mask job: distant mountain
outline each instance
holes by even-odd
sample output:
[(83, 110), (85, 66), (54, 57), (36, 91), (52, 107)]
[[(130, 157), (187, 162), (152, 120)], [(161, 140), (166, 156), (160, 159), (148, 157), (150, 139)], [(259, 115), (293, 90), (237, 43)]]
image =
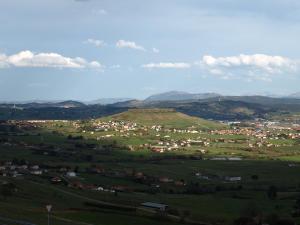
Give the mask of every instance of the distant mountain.
[(134, 108), (140, 108), (144, 106), (145, 105), (147, 105), (144, 101), (140, 100), (128, 100), (130, 101), (119, 102), (112, 104), (111, 105), (111, 106), (115, 107), (119, 107), (123, 108), (121, 107)]
[(286, 97), (293, 98), (300, 99), (300, 92), (295, 92), (297, 93), (294, 93)]
[(187, 100), (206, 99), (221, 96), (220, 94), (214, 93), (206, 93), (194, 94), (186, 92), (172, 91), (168, 92), (153, 95), (149, 97), (144, 100), (145, 102), (160, 101), (176, 101)]
[(262, 105), (283, 108), (287, 106), (290, 107), (291, 105), (298, 106), (296, 107), (300, 106), (300, 99), (294, 98), (278, 98), (263, 96), (256, 95), (258, 96), (223, 96), (218, 98), (212, 99), (208, 99), (213, 101), (216, 100), (224, 100), (239, 101), (249, 103), (261, 104)]
[(120, 102), (124, 102), (129, 101), (134, 99), (131, 98), (103, 98), (99, 99), (91, 101), (85, 102), (85, 103), (90, 105), (97, 104), (105, 105), (118, 103)]
[(96, 118), (122, 112), (131, 109), (171, 108), (179, 112), (189, 115), (206, 119), (221, 120), (243, 120), (259, 118), (267, 118), (271, 115), (279, 114), (300, 113), (300, 97), (300, 93), (296, 93), (288, 97), (276, 97), (278, 98), (257, 95), (251, 96), (223, 96), (213, 93), (195, 94), (173, 91), (151, 96), (144, 100), (137, 100), (125, 98), (118, 98), (100, 99), (89, 103), (89, 104), (76, 101), (54, 101), (20, 102), (0, 103), (0, 120), (15, 119), (83, 119)]
[(69, 100), (70, 101), (54, 102), (41, 102), (43, 101), (38, 102), (20, 103), (8, 103), (0, 104), (0, 107), (3, 108), (23, 108), (21, 109), (28, 108), (72, 108), (83, 107), (86, 105), (82, 103), (81, 102)]

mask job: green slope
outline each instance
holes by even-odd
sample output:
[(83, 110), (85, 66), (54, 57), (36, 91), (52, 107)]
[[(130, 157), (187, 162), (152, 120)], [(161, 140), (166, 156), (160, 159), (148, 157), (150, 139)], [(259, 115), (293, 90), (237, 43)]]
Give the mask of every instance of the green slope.
[(189, 116), (185, 114), (176, 111), (172, 109), (161, 109), (155, 108), (157, 109), (131, 109), (125, 112), (117, 114), (103, 118), (106, 120), (118, 120), (129, 121), (148, 126), (153, 125), (162, 125), (169, 128), (186, 128), (194, 126), (194, 127), (202, 129), (220, 129), (225, 127), (223, 124), (216, 122), (206, 120), (196, 117)]

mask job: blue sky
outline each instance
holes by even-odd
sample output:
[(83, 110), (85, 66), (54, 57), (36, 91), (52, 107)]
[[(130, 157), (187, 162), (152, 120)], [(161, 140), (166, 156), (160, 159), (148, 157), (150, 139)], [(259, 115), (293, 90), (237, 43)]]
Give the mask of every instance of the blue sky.
[(299, 85), (300, 79), (300, 47), (299, 43), (300, 29), (300, 2), (296, 0), (255, 0), (251, 1), (229, 0), (154, 0), (150, 1), (126, 0), (1, 0), (0, 8), (0, 100), (61, 100), (65, 99), (84, 100), (112, 97), (124, 97), (143, 98), (153, 94), (173, 90), (197, 93), (206, 92), (217, 92), (223, 94), (259, 94), (270, 93), (282, 95), (300, 91)]

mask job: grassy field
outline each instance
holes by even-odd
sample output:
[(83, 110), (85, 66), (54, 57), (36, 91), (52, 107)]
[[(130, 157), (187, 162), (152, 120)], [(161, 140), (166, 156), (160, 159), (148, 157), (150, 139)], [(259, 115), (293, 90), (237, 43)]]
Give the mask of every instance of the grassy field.
[(128, 121), (137, 123), (150, 126), (151, 125), (160, 125), (171, 128), (186, 128), (194, 126), (195, 127), (208, 130), (209, 129), (215, 129), (227, 127), (219, 123), (206, 120), (196, 117), (192, 117), (182, 113), (177, 112), (171, 109), (131, 109), (131, 110), (105, 118), (104, 120), (117, 120)]
[[(300, 223), (298, 217), (292, 217), (300, 197), (300, 170), (299, 143), (297, 139), (273, 138), (277, 131), (264, 141), (272, 146), (249, 148), (249, 143), (260, 142), (261, 138), (239, 134), (216, 134), (200, 127), (197, 133), (148, 130), (139, 129), (122, 132), (113, 129), (105, 131), (93, 130), (93, 122), (112, 120), (106, 117), (102, 120), (82, 121), (49, 121), (39, 124), (34, 128), (26, 128), (28, 124), (8, 126), (19, 126), (18, 130), (0, 133), (0, 152), (2, 165), (10, 161), (16, 164), (25, 162), (29, 165), (39, 165), (44, 171), (43, 175), (33, 175), (27, 172), (20, 176), (0, 176), (0, 224), (17, 224), (14, 220), (28, 221), (37, 224), (47, 224), (46, 204), (53, 204), (52, 222), (59, 225), (78, 224), (86, 225), (93, 224), (97, 225), (140, 224), (144, 225), (199, 224), (219, 224), (230, 225), (239, 217), (261, 216), (263, 221), (267, 222), (270, 215), (275, 214), (281, 218), (288, 218)], [(145, 126), (154, 125), (153, 121), (165, 121), (164, 126), (177, 127), (194, 125), (200, 121), (190, 117), (185, 121), (180, 113), (168, 119), (159, 114), (175, 112), (158, 112), (157, 118), (137, 117)], [(192, 145), (181, 147), (174, 151), (167, 151), (163, 153), (154, 152), (145, 146), (162, 142), (177, 143), (190, 139), (208, 141), (209, 145)], [(150, 209), (141, 208), (140, 204), (148, 201), (169, 204), (168, 212), (163, 213)], [(72, 178), (66, 177), (65, 172), (60, 172), (61, 167), (71, 172), (76, 170), (77, 176)], [(15, 187), (10, 194), (4, 193), (1, 188), (8, 183)], [(63, 182), (55, 185), (49, 180), (56, 176), (63, 177)], [(129, 111), (125, 117), (118, 115), (114, 118), (132, 119)], [(277, 195), (271, 198), (269, 193), (273, 186)], [(228, 181), (227, 177), (240, 177), (239, 181)], [(100, 187), (107, 191), (97, 191), (89, 186)], [(101, 168), (99, 173), (91, 172), (91, 168)], [(175, 122), (179, 117), (183, 120), (179, 123)], [(135, 150), (130, 150), (127, 146), (134, 146)], [(228, 160), (237, 156), (240, 160)], [(166, 177), (168, 181), (161, 179)], [(200, 152), (201, 148), (205, 153)]]

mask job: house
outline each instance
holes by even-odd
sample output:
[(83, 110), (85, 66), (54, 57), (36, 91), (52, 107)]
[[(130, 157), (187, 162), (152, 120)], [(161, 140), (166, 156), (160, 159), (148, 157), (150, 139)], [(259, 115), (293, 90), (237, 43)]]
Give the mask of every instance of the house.
[(178, 187), (182, 186), (185, 186), (186, 185), (184, 181), (176, 181), (174, 182), (175, 186), (180, 186)]
[(70, 183), (69, 186), (75, 188), (80, 189), (84, 189), (84, 185), (80, 182), (72, 182), (74, 183)]
[(36, 175), (42, 175), (43, 171), (41, 170), (34, 170), (30, 172), (31, 174)]
[(30, 167), (32, 168), (30, 169), (34, 170), (38, 170), (39, 169), (39, 165), (34, 165)]
[(151, 150), (152, 152), (163, 153), (167, 148), (167, 146), (151, 146)]
[(136, 172), (134, 175), (134, 176), (136, 179), (140, 179), (144, 178), (144, 174), (141, 172)]
[(239, 176), (232, 177), (226, 176), (225, 179), (227, 181), (233, 182), (240, 181), (243, 179)]
[(159, 181), (163, 183), (168, 183), (173, 182), (173, 179), (171, 179), (167, 177), (161, 177), (160, 176)]
[(76, 177), (77, 176), (75, 172), (71, 171), (70, 171), (66, 173), (66, 176), (71, 178), (72, 177)]
[(214, 157), (209, 160), (220, 161), (225, 161), (228, 159), (225, 157)]
[(156, 209), (162, 211), (166, 211), (166, 210), (168, 207), (168, 205), (158, 203), (150, 202), (145, 202), (141, 204), (141, 206), (149, 208)]
[(100, 186), (98, 187), (97, 187), (93, 190), (100, 191), (104, 191), (104, 188)]
[(240, 161), (243, 159), (240, 157), (229, 157), (228, 160), (231, 161)]
[(31, 173), (29, 174), (36, 175), (42, 175), (43, 173), (43, 171), (41, 170), (34, 170), (29, 172)]
[(19, 168), (17, 169), (23, 170), (27, 170), (28, 168), (29, 167), (25, 164), (17, 167)]
[(0, 175), (4, 177), (8, 176), (6, 175), (8, 174), (4, 171), (0, 171)]
[(52, 183), (58, 183), (62, 182), (62, 179), (59, 177), (53, 177), (51, 180)]

